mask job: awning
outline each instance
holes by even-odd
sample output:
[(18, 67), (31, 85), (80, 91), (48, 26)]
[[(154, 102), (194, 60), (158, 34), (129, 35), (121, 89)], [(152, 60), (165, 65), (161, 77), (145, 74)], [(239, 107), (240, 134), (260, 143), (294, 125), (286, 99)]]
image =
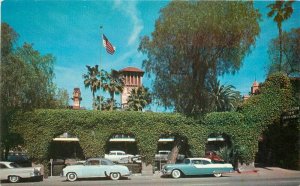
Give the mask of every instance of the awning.
[(61, 137), (57, 137), (59, 138), (54, 138), (53, 141), (65, 141), (70, 142), (75, 141), (79, 141), (79, 139), (77, 138), (69, 138)]
[(218, 137), (214, 138), (209, 138), (206, 140), (210, 142), (213, 141), (224, 141), (226, 140), (222, 137)]
[(110, 138), (109, 141), (112, 142), (135, 142), (135, 138)]
[(79, 141), (79, 139), (74, 135), (70, 134), (67, 132), (63, 133), (62, 135), (60, 135), (53, 139), (53, 141), (63, 141), (68, 142)]
[(157, 141), (160, 142), (173, 142), (174, 140), (174, 138), (161, 138)]

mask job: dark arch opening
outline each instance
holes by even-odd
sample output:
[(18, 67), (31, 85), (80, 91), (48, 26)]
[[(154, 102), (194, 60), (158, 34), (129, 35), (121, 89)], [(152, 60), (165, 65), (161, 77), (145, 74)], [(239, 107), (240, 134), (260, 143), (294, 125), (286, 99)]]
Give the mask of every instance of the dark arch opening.
[[(79, 139), (74, 135), (66, 132), (58, 136), (54, 136), (54, 137), (49, 146), (49, 159), (52, 159), (52, 175), (55, 176), (59, 176), (62, 170), (66, 165), (77, 164), (78, 164), (78, 161), (86, 159), (85, 158), (85, 157), (82, 149), (79, 143)], [(51, 167), (49, 167), (50, 176), (51, 174)], [(51, 166), (50, 163), (49, 166)]]
[(212, 159), (212, 161), (217, 162), (226, 162), (231, 163), (234, 165), (236, 160), (234, 150), (234, 145), (231, 138), (228, 134), (224, 133), (211, 133), (208, 137), (206, 144), (205, 155), (205, 157)]

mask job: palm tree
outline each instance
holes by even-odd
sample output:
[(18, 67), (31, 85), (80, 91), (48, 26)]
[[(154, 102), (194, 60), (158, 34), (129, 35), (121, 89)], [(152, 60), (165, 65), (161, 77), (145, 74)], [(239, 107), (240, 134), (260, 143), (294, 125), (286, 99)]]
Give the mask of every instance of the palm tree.
[(141, 111), (142, 111), (144, 107), (145, 107), (149, 104), (150, 104), (152, 100), (151, 99), (150, 92), (149, 94), (148, 88), (143, 87), (139, 87), (136, 89), (132, 89), (132, 90), (129, 97), (128, 98), (128, 110)]
[(95, 65), (95, 67), (91, 67), (87, 65), (86, 66), (88, 70), (88, 72), (87, 74), (83, 74), (85, 88), (91, 87), (90, 88), (92, 93), (93, 99), (93, 107), (94, 111), (96, 109), (95, 104), (96, 106), (95, 93), (96, 91), (100, 89), (101, 84), (101, 80), (100, 78), (101, 74), (98, 69), (98, 65)]
[(240, 101), (241, 99), (240, 93), (238, 91), (232, 90), (236, 88), (232, 85), (220, 85), (220, 81), (214, 80), (210, 82), (210, 84), (209, 88), (212, 110), (215, 111), (219, 112), (222, 111), (229, 111), (234, 109)]
[(103, 90), (107, 91), (110, 95), (111, 99), (110, 103), (111, 105), (110, 110), (113, 110), (115, 102), (114, 96), (119, 94), (122, 93), (125, 84), (124, 83), (124, 78), (121, 72), (115, 70), (111, 70), (111, 73), (107, 73), (107, 72), (104, 73), (104, 77), (103, 79), (104, 81), (102, 85)]
[(269, 18), (274, 16), (274, 19), (273, 19), (277, 24), (277, 25), (279, 32), (279, 40), (280, 52), (279, 67), (279, 71), (281, 71), (282, 59), (282, 22), (286, 20), (292, 15), (293, 11), (292, 4), (295, 1), (276, 1), (275, 3), (267, 5), (269, 6), (266, 6), (272, 10), (267, 14)]

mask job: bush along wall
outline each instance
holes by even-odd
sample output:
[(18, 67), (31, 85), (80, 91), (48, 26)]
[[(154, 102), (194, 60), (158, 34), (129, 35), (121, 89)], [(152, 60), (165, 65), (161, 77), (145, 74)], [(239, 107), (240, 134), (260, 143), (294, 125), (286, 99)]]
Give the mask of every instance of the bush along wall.
[(210, 113), (201, 121), (186, 117), (179, 114), (167, 113), (108, 111), (68, 110), (50, 110), (40, 109), (27, 112), (18, 112), (14, 114), (11, 120), (11, 131), (19, 135), (23, 138), (24, 146), (28, 151), (29, 155), (34, 159), (41, 162), (49, 159), (49, 150), (50, 144), (53, 138), (65, 132), (71, 133), (77, 136), (85, 157), (98, 157), (104, 155), (106, 143), (113, 134), (121, 133), (134, 135), (137, 143), (138, 152), (144, 157), (144, 161), (148, 164), (153, 163), (157, 147), (157, 142), (161, 134), (170, 135), (178, 135), (188, 140), (191, 156), (204, 156), (205, 146), (208, 136), (213, 133), (222, 134), (224, 133), (230, 136), (238, 152), (240, 161), (248, 163), (254, 161), (256, 153), (258, 149), (258, 139), (267, 126), (280, 118), (281, 111), (289, 107), (292, 101), (291, 87), (288, 78), (281, 74), (275, 74), (267, 79), (262, 88), (261, 94), (250, 97), (242, 106), (238, 112), (228, 112)]

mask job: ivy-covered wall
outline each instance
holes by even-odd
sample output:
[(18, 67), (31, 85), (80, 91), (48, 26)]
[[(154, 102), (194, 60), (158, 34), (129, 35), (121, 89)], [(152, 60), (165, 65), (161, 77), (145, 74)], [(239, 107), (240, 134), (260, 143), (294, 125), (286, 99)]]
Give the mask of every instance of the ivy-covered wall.
[(80, 140), (79, 142), (86, 157), (104, 156), (105, 146), (111, 135), (119, 133), (134, 135), (136, 140), (139, 153), (144, 156), (146, 163), (153, 163), (157, 146), (157, 142), (161, 134), (176, 134), (188, 139), (188, 145), (193, 156), (204, 156), (205, 146), (208, 136), (213, 133), (229, 135), (239, 152), (240, 161), (246, 162), (253, 162), (258, 148), (258, 139), (267, 126), (280, 118), (281, 112), (285, 109), (289, 107), (293, 100), (289, 79), (285, 76), (281, 74), (276, 74), (266, 80), (261, 90), (261, 94), (250, 97), (241, 107), (237, 112), (223, 112), (207, 114), (205, 118), (201, 121), (186, 117), (179, 114), (169, 113), (136, 112), (118, 111), (106, 111), (70, 110), (45, 110), (41, 109), (28, 112), (18, 112), (12, 117), (11, 124), (11, 132), (17, 133), (23, 138), (25, 147), (32, 158), (42, 161), (49, 159), (49, 146), (53, 138), (65, 132), (75, 134)]

